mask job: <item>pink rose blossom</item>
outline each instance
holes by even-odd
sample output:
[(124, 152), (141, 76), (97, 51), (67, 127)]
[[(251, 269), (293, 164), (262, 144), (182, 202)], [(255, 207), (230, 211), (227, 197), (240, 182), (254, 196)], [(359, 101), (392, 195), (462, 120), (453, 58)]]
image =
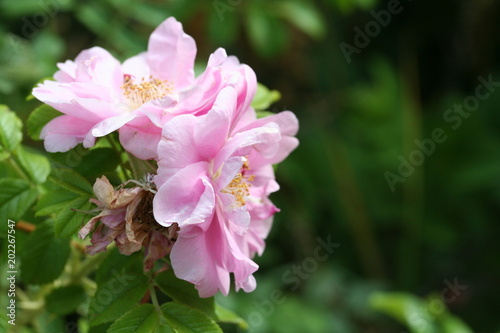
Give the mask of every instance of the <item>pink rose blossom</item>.
[[(86, 148), (94, 145), (96, 137), (101, 137), (121, 128), (125, 125), (139, 128), (145, 133), (158, 132), (159, 121), (165, 109), (172, 106), (177, 102), (179, 93), (193, 84), (194, 80), (193, 70), (196, 47), (194, 40), (183, 32), (182, 25), (173, 18), (169, 18), (154, 31), (149, 41), (148, 52), (140, 54), (125, 61), (123, 65), (104, 49), (96, 47), (81, 52), (74, 61), (68, 61), (58, 65), (60, 70), (54, 74), (55, 81), (46, 81), (33, 90), (33, 96), (65, 114), (47, 123), (40, 136), (45, 140), (45, 148), (51, 152), (63, 152), (82, 142)], [(139, 157), (149, 157), (155, 155), (155, 146), (147, 146), (138, 153)]]
[(94, 183), (95, 203), (99, 212), (78, 232), (81, 238), (92, 235), (86, 253), (93, 254), (105, 250), (113, 241), (121, 253), (127, 255), (145, 249), (144, 269), (151, 270), (155, 261), (169, 254), (172, 268), (176, 276), (194, 284), (202, 297), (209, 297), (220, 291), (226, 296), (230, 288), (230, 273), (234, 275), (235, 287), (250, 292), (257, 286), (253, 274), (259, 267), (252, 259), (264, 251), (266, 238), (272, 225), (274, 214), (280, 210), (269, 199), (270, 194), (279, 189), (272, 165), (281, 162), (297, 147), (298, 120), (292, 112), (285, 111), (259, 120), (251, 105), (257, 86), (256, 76), (252, 69), (220, 48), (211, 54), (204, 72), (197, 77), (193, 74), (196, 46), (193, 38), (184, 33), (181, 23), (169, 17), (150, 36), (147, 51), (130, 58), (121, 63), (105, 50), (97, 47), (82, 51), (74, 60), (58, 64), (59, 69), (54, 76), (55, 81), (45, 81), (33, 90), (34, 96), (62, 113), (43, 128), (41, 135), (48, 152), (64, 152), (81, 143), (86, 147), (93, 147), (96, 139), (117, 131), (123, 148), (140, 159), (156, 159), (158, 168), (154, 181), (157, 191), (143, 187), (124, 188), (130, 181), (115, 189), (104, 176)]
[(65, 152), (80, 143), (89, 148), (95, 144), (95, 138), (104, 136), (119, 129), (121, 143), (125, 149), (141, 159), (158, 159), (156, 148), (161, 137), (162, 126), (176, 115), (185, 113), (203, 115), (210, 109), (219, 91), (226, 86), (234, 86), (238, 91), (239, 113), (247, 109), (254, 95), (256, 87), (256, 78), (252, 70), (246, 65), (240, 65), (236, 57), (228, 57), (223, 49), (218, 49), (210, 58), (205, 72), (195, 79), (194, 74), (194, 61), (196, 54), (196, 45), (194, 39), (183, 32), (182, 25), (173, 18), (169, 18), (156, 28), (149, 38), (148, 51), (128, 59), (122, 64), (103, 48), (95, 47), (81, 52), (74, 61), (68, 61), (58, 64), (59, 70), (54, 76), (55, 81), (45, 81), (33, 90), (34, 96), (64, 114), (54, 119), (45, 126), (40, 137), (45, 140), (45, 149), (50, 152)]
[[(244, 114), (238, 114), (239, 96), (234, 87), (226, 87), (220, 91), (212, 108), (206, 115), (196, 117), (190, 114), (177, 116), (163, 127), (163, 137), (158, 146), (159, 160), (158, 175), (154, 178), (159, 191), (153, 201), (155, 219), (166, 228), (177, 222), (180, 231), (171, 253), (171, 264), (177, 276), (194, 284), (202, 297), (212, 296), (219, 290), (227, 296), (230, 283), (230, 273), (234, 273), (236, 289), (253, 290), (256, 284), (253, 274), (259, 266), (250, 259), (257, 253), (261, 254), (264, 247), (264, 239), (268, 234), (276, 208), (267, 196), (278, 189), (271, 163), (279, 162), (297, 146), (291, 138), (297, 131), (297, 120), (291, 112), (284, 112), (271, 117), (258, 120), (252, 119), (255, 115), (252, 109), (245, 110)], [(244, 118), (246, 124), (242, 127), (235, 123), (235, 118)]]

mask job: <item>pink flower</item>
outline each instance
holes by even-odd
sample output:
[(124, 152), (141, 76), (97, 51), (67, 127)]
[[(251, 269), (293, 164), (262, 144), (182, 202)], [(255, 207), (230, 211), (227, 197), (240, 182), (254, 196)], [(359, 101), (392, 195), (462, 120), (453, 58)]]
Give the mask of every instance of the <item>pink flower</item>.
[[(60, 70), (54, 74), (55, 81), (46, 81), (33, 90), (33, 95), (45, 103), (64, 113), (47, 124), (41, 134), (47, 150), (51, 152), (62, 152), (70, 149), (80, 142), (86, 147), (93, 147), (96, 137), (101, 137), (121, 128), (125, 125), (140, 128), (145, 135), (159, 131), (159, 121), (165, 109), (175, 104), (181, 91), (191, 86), (195, 80), (193, 70), (196, 47), (194, 40), (183, 32), (182, 25), (173, 18), (169, 18), (154, 31), (149, 41), (148, 52), (140, 54), (125, 61), (122, 65), (104, 49), (96, 47), (81, 52), (74, 61), (68, 61), (58, 65)], [(138, 153), (144, 157), (156, 155), (155, 146), (147, 146)]]
[(206, 70), (197, 80), (194, 76), (194, 61), (196, 54), (196, 47), (194, 39), (183, 32), (182, 25), (173, 18), (169, 18), (156, 28), (149, 38), (148, 51), (128, 59), (122, 64), (103, 48), (95, 47), (81, 52), (74, 61), (68, 61), (58, 64), (59, 70), (54, 76), (55, 81), (45, 81), (33, 90), (33, 96), (64, 114), (54, 119), (45, 126), (40, 137), (45, 140), (45, 149), (50, 152), (64, 152), (81, 143), (86, 147), (94, 146), (96, 138), (104, 136), (119, 129), (121, 143), (125, 149), (141, 159), (157, 159), (156, 149), (161, 136), (162, 126), (176, 115), (187, 113), (199, 115), (205, 114), (211, 107), (218, 92), (224, 87), (229, 85), (235, 87), (239, 92), (240, 112), (246, 109), (252, 100), (256, 87), (255, 73), (247, 66), (240, 65), (236, 58), (226, 56), (224, 49), (219, 49), (211, 56)]
[[(295, 134), (298, 126), (295, 116), (290, 112), (281, 113), (266, 120), (255, 120), (253, 110), (247, 108), (244, 113), (238, 113), (239, 97), (234, 87), (226, 87), (220, 91), (212, 108), (206, 115), (196, 117), (192, 115), (178, 115), (164, 126), (162, 139), (157, 149), (160, 156), (158, 174), (154, 179), (159, 191), (153, 201), (155, 219), (166, 228), (177, 222), (180, 231), (171, 253), (171, 264), (177, 276), (194, 284), (202, 297), (212, 296), (219, 290), (227, 296), (230, 283), (230, 273), (234, 273), (236, 289), (253, 290), (257, 284), (252, 274), (259, 268), (251, 259), (257, 253), (262, 253), (264, 246), (263, 240), (268, 234), (276, 208), (268, 199), (268, 195), (278, 189), (271, 163), (280, 161), (296, 147), (287, 139)], [(235, 119), (243, 121), (243, 128)]]

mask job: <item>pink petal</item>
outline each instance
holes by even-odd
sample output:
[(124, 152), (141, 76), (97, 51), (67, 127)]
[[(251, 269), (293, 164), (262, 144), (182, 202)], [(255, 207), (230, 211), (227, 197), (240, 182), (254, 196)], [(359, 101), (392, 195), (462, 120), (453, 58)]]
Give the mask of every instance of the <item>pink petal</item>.
[(51, 120), (42, 130), (40, 137), (45, 140), (44, 143), (45, 149), (49, 152), (65, 152), (73, 148), (78, 144), (83, 142), (84, 137), (88, 134), (94, 123), (84, 121), (84, 120), (70, 116), (64, 115)]
[[(213, 213), (215, 202), (215, 197), (214, 190), (209, 181), (207, 173), (208, 169), (208, 162), (200, 162), (189, 165), (178, 172), (159, 187), (158, 192), (155, 196), (153, 203), (155, 219), (163, 226), (169, 226), (177, 222), (182, 230), (184, 225), (195, 224), (203, 224)], [(202, 225), (203, 228), (207, 227)]]
[(272, 124), (278, 125), (281, 136), (281, 140), (274, 146), (257, 145), (255, 147), (257, 151), (261, 156), (261, 158), (253, 158), (254, 162), (253, 164), (254, 168), (258, 168), (266, 164), (276, 164), (284, 160), (299, 144), (298, 139), (294, 137), (297, 133), (298, 129), (298, 121), (295, 115), (289, 111), (284, 111), (277, 114), (258, 119), (239, 130), (244, 131), (262, 126), (269, 126)]
[(132, 75), (132, 78), (148, 78), (151, 74), (147, 60), (147, 52), (143, 52), (135, 56), (130, 58), (124, 61), (122, 65), (122, 70), (124, 74)]
[(162, 132), (162, 138), (158, 145), (158, 155), (160, 156), (158, 174), (158, 179), (154, 182), (159, 186), (177, 171), (192, 163), (195, 163), (203, 160), (198, 151), (195, 147), (194, 136), (195, 127), (198, 119), (191, 115), (181, 115), (174, 118), (165, 125)]
[(69, 60), (68, 60), (63, 63), (58, 63), (57, 66), (60, 69), (53, 76), (56, 81), (64, 83), (67, 83), (75, 81), (76, 72), (76, 68), (77, 66), (73, 61)]
[(194, 141), (197, 149), (204, 158), (212, 158), (223, 145), (228, 137), (230, 123), (236, 107), (236, 91), (231, 87), (225, 87), (219, 94), (211, 110), (208, 114), (200, 118), (200, 123), (196, 126), (194, 134)]
[(189, 238), (179, 237), (174, 244), (170, 256), (172, 267), (176, 276), (182, 279), (193, 283), (198, 290), (200, 297), (210, 297), (215, 295), (219, 289), (223, 295), (227, 295), (229, 291), (230, 283), (229, 273), (224, 268), (220, 266), (220, 260), (217, 260), (221, 251), (220, 245), (222, 244), (221, 235), (213, 232), (211, 233), (200, 233), (198, 236)]
[(101, 137), (113, 132), (113, 131), (117, 130), (129, 122), (137, 116), (131, 113), (126, 113), (124, 114), (107, 118), (99, 122), (92, 128), (91, 135), (95, 137)]
[(196, 45), (194, 39), (188, 35), (184, 33), (181, 23), (176, 20), (172, 17), (170, 17), (157, 27), (151, 35), (149, 40), (147, 58), (151, 69), (151, 73), (154, 73), (155, 77), (173, 82), (177, 90), (181, 90), (186, 87), (191, 85), (194, 80), (194, 62), (196, 54)]
[[(144, 160), (154, 159), (158, 159), (157, 151), (157, 147), (161, 137), (161, 129), (154, 126), (152, 126), (146, 130), (142, 128), (138, 128), (126, 125), (119, 129), (120, 142), (125, 149), (132, 154), (137, 157)], [(156, 133), (152, 132), (153, 127), (157, 129)]]
[(231, 138), (228, 141), (225, 145), (219, 152), (215, 158), (214, 163), (214, 168), (219, 168), (225, 160), (232, 156), (244, 156), (249, 154), (252, 150), (252, 146), (260, 144), (272, 144), (277, 142), (281, 139), (279, 128), (275, 125), (271, 123), (266, 127), (257, 127), (244, 132), (237, 133)]
[(75, 62), (77, 66), (75, 80), (79, 82), (90, 82), (107, 87), (111, 87), (116, 89), (120, 87), (123, 82), (123, 75), (120, 62), (113, 57), (109, 52), (102, 48), (98, 47), (94, 47), (83, 51), (76, 57)]

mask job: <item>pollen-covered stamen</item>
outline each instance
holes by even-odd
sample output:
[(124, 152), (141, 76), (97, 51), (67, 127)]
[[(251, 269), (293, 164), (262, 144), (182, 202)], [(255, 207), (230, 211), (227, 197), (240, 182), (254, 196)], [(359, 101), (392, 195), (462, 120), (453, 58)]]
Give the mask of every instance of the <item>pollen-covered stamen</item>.
[(229, 184), (221, 191), (224, 193), (228, 193), (233, 195), (235, 199), (236, 204), (240, 207), (246, 205), (246, 198), (250, 195), (250, 191), (251, 183), (255, 177), (254, 175), (247, 176), (246, 174), (249, 169), (249, 166), (247, 160), (245, 160), (241, 169), (241, 170)]
[(173, 83), (167, 80), (160, 80), (150, 75), (147, 80), (143, 77), (138, 83), (134, 83), (134, 78), (130, 75), (126, 74), (124, 77), (124, 84), (120, 87), (124, 90), (124, 95), (132, 107), (136, 108), (149, 101), (161, 98), (165, 96), (173, 93), (174, 89)]

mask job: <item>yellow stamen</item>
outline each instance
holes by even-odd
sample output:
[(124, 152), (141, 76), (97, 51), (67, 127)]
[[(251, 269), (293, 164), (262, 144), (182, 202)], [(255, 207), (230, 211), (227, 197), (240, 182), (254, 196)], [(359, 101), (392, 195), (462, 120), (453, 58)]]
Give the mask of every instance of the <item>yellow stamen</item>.
[(139, 83), (134, 83), (133, 78), (129, 75), (124, 75), (124, 84), (120, 87), (124, 90), (124, 95), (127, 99), (132, 107), (136, 108), (149, 101), (161, 98), (174, 92), (173, 83), (167, 80), (162, 80), (154, 78), (150, 75), (147, 81), (143, 78)]
[(228, 193), (233, 195), (236, 201), (236, 204), (240, 207), (246, 204), (245, 200), (250, 194), (249, 188), (251, 187), (251, 183), (255, 177), (254, 175), (248, 176), (244, 174), (249, 170), (249, 166), (247, 161), (245, 159), (241, 170), (230, 183), (229, 185), (225, 187), (222, 191), (224, 193)]

